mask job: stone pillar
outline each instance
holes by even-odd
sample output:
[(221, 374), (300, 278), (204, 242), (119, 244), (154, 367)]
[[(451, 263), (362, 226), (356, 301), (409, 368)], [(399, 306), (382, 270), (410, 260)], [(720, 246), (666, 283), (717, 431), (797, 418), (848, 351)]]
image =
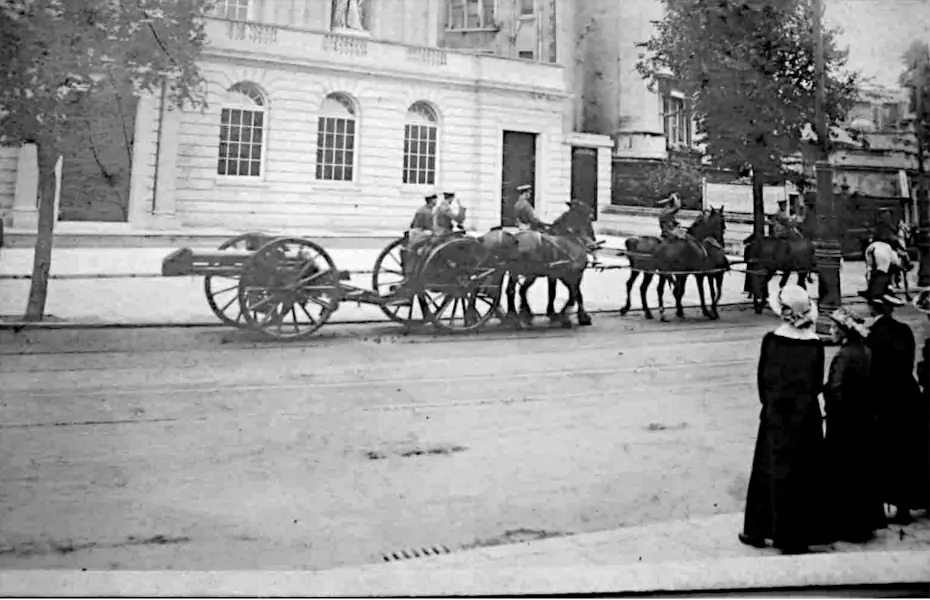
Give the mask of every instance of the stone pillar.
[(176, 199), (175, 192), (180, 125), (184, 114), (177, 107), (169, 105), (165, 107), (160, 135), (160, 141), (158, 146), (157, 169), (155, 176), (155, 193), (153, 210), (155, 225), (160, 228), (170, 228), (175, 225), (176, 217)]
[(13, 206), (12, 211), (12, 228), (31, 231), (37, 231), (38, 219), (38, 168), (37, 147), (33, 144), (24, 144), (20, 149), (18, 158)]
[(128, 220), (131, 226), (143, 228), (150, 226), (149, 220), (152, 213), (149, 185), (153, 172), (156, 133), (155, 129), (158, 118), (158, 108), (156, 98), (149, 94), (144, 94), (138, 99), (132, 150), (132, 159), (128, 213)]

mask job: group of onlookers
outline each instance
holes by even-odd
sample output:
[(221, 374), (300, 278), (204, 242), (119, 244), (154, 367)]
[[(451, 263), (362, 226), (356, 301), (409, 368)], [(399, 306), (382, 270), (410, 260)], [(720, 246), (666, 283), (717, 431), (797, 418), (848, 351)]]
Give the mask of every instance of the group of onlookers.
[[(923, 358), (914, 376), (916, 345), (912, 328), (892, 317), (895, 308), (905, 303), (889, 293), (870, 300), (871, 317), (867, 320), (842, 307), (830, 315), (833, 339), (840, 347), (827, 370), (824, 344), (816, 333), (817, 307), (802, 287), (790, 285), (769, 300), (771, 306), (783, 323), (763, 337), (756, 381), (761, 405), (760, 422), (750, 478), (741, 542), (760, 548), (770, 544), (786, 553), (807, 552), (811, 547), (840, 541), (865, 542), (889, 523), (907, 524), (930, 506), (930, 404), (927, 363), (930, 341), (923, 345)], [(923, 291), (914, 305), (930, 316), (929, 291)]]

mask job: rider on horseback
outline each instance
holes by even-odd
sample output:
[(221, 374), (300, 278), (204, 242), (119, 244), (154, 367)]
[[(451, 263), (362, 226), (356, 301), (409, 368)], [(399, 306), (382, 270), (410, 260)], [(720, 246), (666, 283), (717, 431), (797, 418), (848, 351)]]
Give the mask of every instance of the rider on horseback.
[(518, 197), (513, 209), (513, 216), (520, 231), (517, 236), (518, 248), (521, 253), (530, 252), (543, 241), (542, 234), (548, 233), (550, 225), (539, 219), (530, 200), (533, 193), (532, 185), (526, 184), (517, 187)]
[(801, 236), (799, 229), (801, 222), (800, 218), (789, 215), (787, 208), (787, 200), (782, 199), (778, 201), (778, 209), (771, 218), (773, 225), (773, 232), (772, 237), (776, 239), (784, 239)]
[(664, 207), (659, 216), (659, 222), (661, 233), (662, 240), (675, 239), (685, 239), (686, 233), (677, 220), (676, 216), (682, 207), (681, 201), (677, 193), (672, 192), (667, 198), (658, 201), (656, 205)]

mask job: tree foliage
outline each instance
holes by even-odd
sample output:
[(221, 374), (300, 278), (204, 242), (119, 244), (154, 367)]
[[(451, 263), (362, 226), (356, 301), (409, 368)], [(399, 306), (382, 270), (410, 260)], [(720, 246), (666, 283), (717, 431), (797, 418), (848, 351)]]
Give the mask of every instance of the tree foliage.
[[(813, 26), (813, 0), (666, 0), (667, 12), (651, 38), (640, 45), (644, 50), (637, 65), (639, 72), (653, 84), (670, 75), (685, 92), (692, 95), (696, 129), (712, 162), (723, 168), (740, 168), (748, 165), (769, 177), (786, 172), (785, 159), (800, 152), (803, 126), (815, 123), (815, 64), (816, 38)], [(836, 47), (837, 29), (824, 29), (826, 99), (824, 105), (829, 126), (844, 119), (855, 98), (858, 76), (845, 71), (846, 53)]]
[(205, 40), (204, 26), (201, 17), (212, 8), (212, 0), (0, 0), (0, 140), (7, 142), (31, 142), (37, 145), (39, 168), (39, 223), (31, 291), (26, 313), (26, 320), (41, 320), (44, 309), (51, 255), (55, 183), (54, 166), (58, 158), (61, 134), (80, 118), (82, 100), (104, 84), (120, 87), (128, 85), (139, 93), (165, 91), (165, 100), (179, 107), (204, 105), (203, 79), (196, 63)]

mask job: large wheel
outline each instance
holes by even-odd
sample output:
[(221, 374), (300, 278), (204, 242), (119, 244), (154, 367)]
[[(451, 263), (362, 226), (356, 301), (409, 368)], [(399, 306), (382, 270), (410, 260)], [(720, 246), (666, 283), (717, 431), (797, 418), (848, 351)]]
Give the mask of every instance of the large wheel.
[(245, 263), (239, 284), (238, 298), (245, 324), (275, 339), (297, 339), (311, 335), (326, 323), (338, 306), (341, 296), (339, 274), (332, 259), (322, 247), (311, 241), (299, 238), (281, 238), (265, 244)]
[(419, 282), (422, 289), (421, 295), (426, 301), (426, 317), (440, 330), (446, 332), (465, 332), (477, 330), (496, 315), (501, 293), (504, 271), (500, 269), (492, 255), (475, 239), (464, 237), (441, 243), (429, 253), (418, 274)]
[[(239, 327), (246, 326), (240, 309), (238, 299), (238, 292), (240, 273), (233, 275), (207, 275), (204, 279), (204, 288), (207, 302), (211, 310), (224, 324)], [(260, 246), (273, 238), (259, 232), (249, 232), (226, 240), (219, 246), (217, 250), (227, 250), (254, 251)]]
[[(393, 241), (380, 253), (375, 262), (372, 277), (372, 289), (379, 294), (382, 298), (390, 295), (405, 278), (403, 266), (403, 253), (409, 241), (404, 237)], [(423, 310), (425, 300), (420, 295), (416, 295), (409, 304), (401, 305), (378, 305), (383, 313), (393, 321), (408, 326), (416, 326), (424, 324), (427, 320)]]

